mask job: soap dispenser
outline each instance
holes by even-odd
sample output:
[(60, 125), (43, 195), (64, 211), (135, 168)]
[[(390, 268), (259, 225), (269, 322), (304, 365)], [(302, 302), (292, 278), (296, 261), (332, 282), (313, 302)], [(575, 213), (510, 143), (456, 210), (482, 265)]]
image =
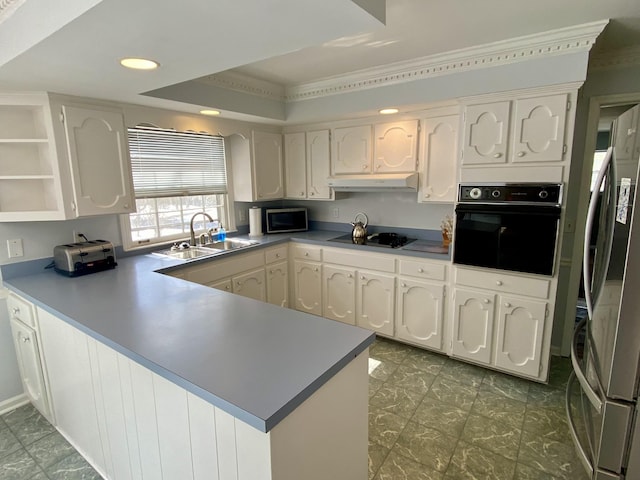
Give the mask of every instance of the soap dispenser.
[(218, 234), (217, 239), (219, 241), (224, 241), (226, 238), (226, 232), (222, 224), (220, 224), (220, 226), (218, 230)]

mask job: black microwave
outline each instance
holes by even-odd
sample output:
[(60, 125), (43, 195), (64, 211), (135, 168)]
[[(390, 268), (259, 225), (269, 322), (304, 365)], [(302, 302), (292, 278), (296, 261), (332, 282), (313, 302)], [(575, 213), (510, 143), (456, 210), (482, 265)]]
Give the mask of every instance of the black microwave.
[(307, 208), (276, 208), (272, 209), (266, 209), (265, 213), (266, 233), (280, 233), (304, 231), (308, 230), (308, 215)]

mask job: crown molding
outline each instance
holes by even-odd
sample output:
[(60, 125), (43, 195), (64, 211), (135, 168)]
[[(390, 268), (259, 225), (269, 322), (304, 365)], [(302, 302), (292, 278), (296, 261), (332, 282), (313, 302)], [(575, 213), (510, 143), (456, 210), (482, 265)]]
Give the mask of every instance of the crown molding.
[(287, 87), (236, 72), (230, 71), (218, 73), (201, 78), (196, 81), (223, 88), (283, 102), (295, 102), (361, 90), (400, 84), (444, 75), (521, 62), (539, 58), (589, 51), (609, 20), (598, 21), (510, 39), (391, 64), (337, 76), (314, 82)]
[(537, 58), (589, 51), (597, 38), (609, 21), (603, 20), (516, 38), (420, 58), (405, 62), (399, 62), (371, 69), (367, 69), (352, 73), (302, 85), (287, 88), (286, 102), (291, 102), (360, 90), (392, 85), (439, 76), (484, 68), (521, 62)]
[(222, 88), (282, 102), (286, 101), (285, 90), (285, 86), (237, 72), (229, 71), (222, 72), (199, 78), (197, 82)]
[(23, 4), (26, 0), (0, 0), (0, 23), (8, 19), (15, 11), (19, 6)]
[(640, 65), (640, 45), (633, 46), (610, 51), (593, 52), (589, 63), (589, 71), (595, 71), (619, 68), (626, 68)]

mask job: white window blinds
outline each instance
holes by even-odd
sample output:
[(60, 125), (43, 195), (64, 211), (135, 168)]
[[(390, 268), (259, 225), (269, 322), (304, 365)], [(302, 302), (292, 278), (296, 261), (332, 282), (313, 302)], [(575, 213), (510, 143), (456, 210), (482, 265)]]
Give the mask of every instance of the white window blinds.
[(143, 127), (128, 128), (128, 133), (134, 188), (136, 198), (152, 198), (182, 196), (202, 194), (220, 194), (227, 193), (227, 184), (225, 162), (224, 139), (220, 136)]

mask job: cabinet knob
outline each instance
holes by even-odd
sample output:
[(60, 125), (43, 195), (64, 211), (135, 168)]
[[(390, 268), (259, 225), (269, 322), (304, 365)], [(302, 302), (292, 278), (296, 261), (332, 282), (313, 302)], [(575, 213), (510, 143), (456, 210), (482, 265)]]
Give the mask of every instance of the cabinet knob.
[(366, 278), (363, 274), (360, 278), (361, 280), (365, 280)]
[(310, 195), (312, 196), (316, 193), (313, 192), (311, 192)]
[(490, 300), (486, 298), (484, 300), (483, 298), (483, 303), (488, 304), (490, 303)]
[(494, 154), (494, 158), (500, 158), (502, 155), (502, 153), (500, 152), (498, 152)]
[(304, 196), (304, 192), (302, 190), (300, 193), (300, 196)]
[(421, 273), (425, 272), (424, 271), (423, 268), (418, 268), (418, 272)]
[(306, 256), (309, 256), (309, 253), (307, 252), (306, 251), (304, 255)]
[(275, 256), (277, 257), (275, 258), (280, 258), (280, 254), (278, 253), (277, 252)]
[(517, 154), (518, 157), (523, 157), (525, 156), (525, 152), (523, 151), (519, 151)]
[(382, 166), (378, 164), (376, 167), (376, 169), (380, 169), (381, 167)]
[(123, 207), (124, 209), (128, 210), (129, 208), (129, 204), (124, 204)]
[(242, 283), (239, 281), (237, 281), (236, 284), (237, 286), (241, 286)]
[(225, 290), (230, 290), (230, 285), (226, 285), (225, 288)]
[(315, 267), (314, 270), (316, 272), (320, 271), (319, 270), (318, 267)]
[(15, 315), (18, 315), (20, 311), (21, 310), (17, 307), (13, 307), (12, 309), (12, 313)]
[(366, 165), (363, 165), (363, 170), (364, 170), (368, 169), (368, 165), (364, 164)]
[(424, 194), (424, 198), (429, 198), (430, 196), (430, 194), (426, 193)]
[(507, 301), (504, 305), (505, 307), (510, 308), (511, 306), (512, 305), (508, 302)]
[(272, 270), (270, 270), (269, 273), (272, 274), (275, 272)]
[(352, 278), (354, 276), (352, 274), (348, 274), (347, 276), (348, 278)]
[(496, 285), (498, 286), (502, 286), (503, 284), (503, 282), (499, 280), (497, 282), (496, 280)]
[(401, 285), (402, 287), (406, 287), (407, 286), (406, 283), (402, 283)]
[(22, 337), (22, 342), (24, 343), (28, 343), (30, 341), (28, 337)]

